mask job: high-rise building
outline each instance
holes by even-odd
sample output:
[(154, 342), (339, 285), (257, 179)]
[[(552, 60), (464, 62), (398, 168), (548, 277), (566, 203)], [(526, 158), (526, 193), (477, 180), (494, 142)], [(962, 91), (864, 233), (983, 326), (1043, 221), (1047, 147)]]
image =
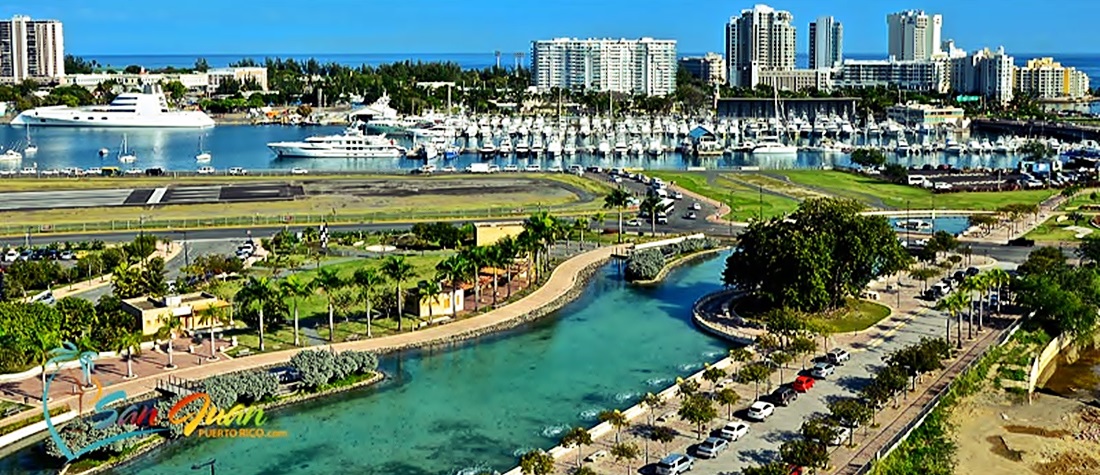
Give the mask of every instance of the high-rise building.
[(836, 21), (832, 16), (823, 16), (810, 23), (809, 28), (809, 69), (815, 69), (836, 68), (840, 67), (843, 61), (843, 31), (841, 23)]
[(929, 15), (919, 10), (909, 10), (887, 15), (888, 33), (888, 55), (900, 61), (921, 60), (929, 60), (940, 55), (942, 22), (942, 16), (938, 14)]
[(677, 67), (675, 40), (658, 40), (650, 38), (643, 38), (636, 40), (616, 39), (559, 39), (533, 41), (531, 59), (532, 83), (540, 92), (547, 92), (554, 87), (572, 90), (581, 89), (661, 96), (674, 93)]
[(795, 69), (796, 29), (793, 25), (793, 16), (790, 12), (777, 10), (765, 5), (756, 5), (754, 8), (742, 11), (740, 16), (731, 17), (726, 27), (725, 36), (726, 59), (729, 70), (728, 81), (733, 86), (754, 88), (759, 82), (759, 71), (789, 71)]
[(1012, 100), (1013, 96), (1015, 66), (1013, 57), (1006, 54), (1003, 47), (995, 51), (991, 51), (987, 48), (966, 56), (950, 60), (950, 86), (954, 92), (964, 94), (978, 94), (998, 103), (1005, 104)]
[(1014, 80), (1014, 86), (1017, 92), (1044, 99), (1064, 97), (1076, 98), (1090, 95), (1090, 81), (1087, 74), (1072, 67), (1066, 67), (1049, 57), (1028, 60), (1025, 67), (1016, 69)]
[(708, 53), (704, 56), (694, 57), (684, 57), (679, 60), (679, 66), (689, 72), (693, 76), (704, 80), (709, 84), (724, 84), (726, 81), (726, 72), (725, 61), (721, 55), (714, 53)]
[(48, 81), (59, 81), (64, 75), (64, 42), (61, 22), (54, 20), (32, 20), (26, 16), (17, 15), (10, 20), (0, 20), (0, 82), (17, 83), (29, 79)]

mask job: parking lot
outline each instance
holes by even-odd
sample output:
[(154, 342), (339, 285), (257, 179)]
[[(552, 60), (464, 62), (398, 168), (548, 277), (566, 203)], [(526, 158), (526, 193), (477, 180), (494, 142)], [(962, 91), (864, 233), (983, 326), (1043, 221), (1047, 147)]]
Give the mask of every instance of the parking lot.
[(1061, 188), (1075, 185), (1082, 186), (1090, 186), (1096, 182), (1096, 170), (1092, 168), (1055, 170), (1052, 174), (1048, 168), (1039, 167), (1038, 172), (1034, 167), (1020, 171), (1014, 170), (970, 169), (962, 170), (944, 166), (938, 167), (927, 166), (908, 170), (908, 185), (929, 188), (939, 193), (973, 191), (1005, 191), (1035, 189), (1050, 187)]

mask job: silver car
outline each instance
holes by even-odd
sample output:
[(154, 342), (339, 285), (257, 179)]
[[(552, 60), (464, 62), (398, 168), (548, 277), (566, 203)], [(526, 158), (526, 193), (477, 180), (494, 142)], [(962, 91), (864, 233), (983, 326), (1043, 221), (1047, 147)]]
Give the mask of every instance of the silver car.
[(709, 437), (697, 447), (696, 452), (699, 457), (708, 459), (717, 457), (720, 453), (729, 447), (729, 442), (723, 438), (713, 437)]

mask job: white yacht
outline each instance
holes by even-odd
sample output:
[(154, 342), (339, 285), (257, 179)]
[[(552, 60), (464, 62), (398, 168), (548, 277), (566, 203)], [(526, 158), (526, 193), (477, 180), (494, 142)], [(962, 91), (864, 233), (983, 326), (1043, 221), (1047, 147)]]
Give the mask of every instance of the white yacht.
[(38, 151), (38, 147), (33, 143), (30, 132), (29, 125), (25, 126), (26, 130), (26, 139), (27, 145), (24, 149), (24, 153), (28, 155), (35, 155)]
[(212, 158), (212, 154), (204, 150), (203, 145), (203, 138), (201, 135), (199, 138), (199, 144), (198, 153), (195, 158), (197, 162), (209, 162)]
[(383, 135), (366, 135), (357, 130), (348, 130), (342, 135), (317, 136), (309, 137), (300, 142), (275, 142), (266, 145), (280, 157), (293, 158), (398, 158), (404, 153), (403, 149), (392, 140)]
[(910, 153), (911, 149), (910, 145), (904, 135), (899, 136), (897, 144), (895, 151), (898, 155), (907, 155)]
[(758, 155), (762, 154), (773, 155), (778, 155), (782, 154), (787, 155), (797, 155), (797, 147), (793, 145), (786, 145), (776, 140), (763, 140), (758, 142), (752, 150), (752, 153)]
[(109, 105), (75, 108), (64, 106), (41, 107), (22, 112), (11, 122), (11, 126), (56, 126), (105, 128), (109, 127), (130, 128), (209, 128), (215, 125), (214, 121), (202, 111), (174, 111), (169, 109), (165, 97), (156, 85), (146, 84), (142, 93), (124, 93), (117, 96)]
[(13, 147), (13, 149), (9, 149), (4, 153), (0, 155), (0, 160), (20, 160), (24, 157), (20, 152), (16, 151)]
[(135, 162), (137, 158), (135, 154), (128, 149), (128, 140), (126, 135), (124, 133), (122, 143), (119, 150), (117, 159), (121, 162), (126, 163), (130, 163)]
[(598, 153), (603, 156), (607, 156), (611, 150), (611, 146), (606, 138), (601, 138), (598, 144), (597, 149)]
[(512, 142), (510, 138), (506, 136), (500, 143), (498, 149), (500, 154), (506, 156), (511, 155), (513, 151), (513, 147)]
[(965, 151), (965, 147), (952, 138), (947, 138), (945, 148), (945, 152), (948, 154), (959, 155)]
[(563, 144), (560, 138), (554, 135), (550, 140), (547, 149), (547, 153), (552, 157), (556, 157), (560, 156), (563, 150)]

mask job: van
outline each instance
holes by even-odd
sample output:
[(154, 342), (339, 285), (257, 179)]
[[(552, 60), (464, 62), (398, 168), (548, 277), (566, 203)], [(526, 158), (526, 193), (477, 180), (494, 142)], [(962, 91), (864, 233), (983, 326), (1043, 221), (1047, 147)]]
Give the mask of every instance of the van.
[(907, 181), (908, 185), (923, 185), (928, 180), (922, 175), (907, 175)]

